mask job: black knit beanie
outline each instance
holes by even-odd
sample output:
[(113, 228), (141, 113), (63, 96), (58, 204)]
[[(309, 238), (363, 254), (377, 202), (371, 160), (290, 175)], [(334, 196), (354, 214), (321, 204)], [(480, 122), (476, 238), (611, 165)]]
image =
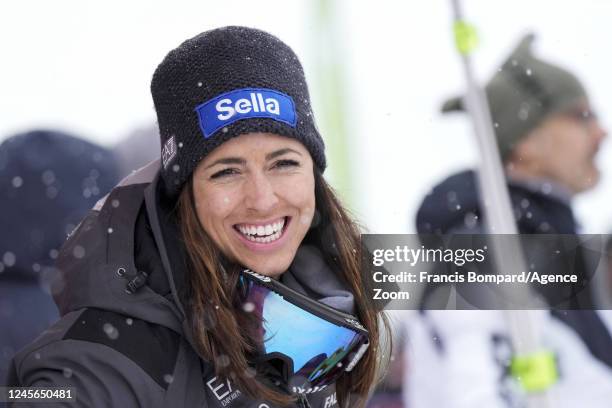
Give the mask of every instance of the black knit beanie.
[(302, 66), (294, 52), (277, 38), (265, 32), (251, 28), (231, 26), (207, 31), (187, 40), (169, 53), (157, 68), (152, 79), (151, 90), (157, 114), (162, 148), (162, 163), (161, 174), (167, 195), (175, 198), (201, 160), (215, 148), (233, 137), (252, 132), (272, 133), (297, 139), (308, 149), (316, 166), (323, 172), (326, 165), (323, 141), (317, 130), (312, 112), (309, 94)]

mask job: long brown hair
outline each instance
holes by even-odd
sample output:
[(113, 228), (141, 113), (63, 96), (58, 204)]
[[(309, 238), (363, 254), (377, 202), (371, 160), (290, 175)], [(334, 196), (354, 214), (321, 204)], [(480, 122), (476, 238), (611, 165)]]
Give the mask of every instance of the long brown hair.
[[(192, 183), (188, 181), (178, 200), (179, 222), (183, 240), (190, 258), (191, 266), (189, 276), (189, 312), (194, 340), (199, 353), (214, 364), (216, 374), (233, 381), (238, 389), (256, 398), (260, 398), (281, 405), (288, 405), (296, 398), (277, 391), (255, 378), (255, 373), (249, 365), (247, 356), (255, 350), (244, 330), (245, 314), (237, 304), (237, 286), (240, 266), (226, 260), (199, 223), (194, 201)], [(360, 362), (352, 371), (340, 377), (336, 384), (336, 392), (340, 406), (363, 406), (386, 361), (380, 357), (385, 354), (381, 345), (381, 337), (390, 342), (390, 327), (386, 317), (376, 311), (368, 301), (361, 271), (361, 259), (360, 228), (343, 207), (333, 190), (319, 172), (315, 169), (315, 189), (316, 211), (312, 225), (304, 240), (317, 246), (321, 251), (326, 262), (354, 295), (356, 315), (369, 332), (370, 346)]]

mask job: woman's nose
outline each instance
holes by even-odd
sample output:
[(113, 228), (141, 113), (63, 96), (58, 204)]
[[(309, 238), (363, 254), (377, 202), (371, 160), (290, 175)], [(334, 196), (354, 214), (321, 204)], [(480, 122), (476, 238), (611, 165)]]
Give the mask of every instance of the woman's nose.
[(266, 212), (274, 208), (279, 201), (273, 184), (269, 178), (264, 174), (258, 173), (252, 175), (247, 182), (245, 188), (245, 203), (248, 209), (255, 210), (259, 212)]

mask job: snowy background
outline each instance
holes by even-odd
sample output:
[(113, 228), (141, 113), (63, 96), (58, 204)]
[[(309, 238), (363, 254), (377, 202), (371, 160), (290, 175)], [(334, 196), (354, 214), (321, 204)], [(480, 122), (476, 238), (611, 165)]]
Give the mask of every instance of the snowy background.
[[(48, 127), (67, 130), (109, 147), (135, 129), (152, 124), (155, 119), (149, 88), (151, 74), (167, 52), (185, 39), (207, 29), (232, 24), (252, 26), (271, 32), (290, 45), (301, 58), (310, 81), (316, 115), (322, 103), (316, 101), (321, 91), (313, 79), (316, 57), (327, 44), (318, 32), (314, 0), (206, 1), (38, 1), (25, 0), (0, 4), (0, 139), (31, 128)], [(335, 0), (334, 33), (342, 55), (349, 136), (346, 148), (352, 164), (351, 206), (372, 233), (401, 233), (414, 231), (414, 214), (422, 198), (435, 182), (456, 170), (476, 164), (477, 156), (469, 122), (462, 114), (444, 117), (437, 112), (444, 99), (463, 90), (462, 70), (452, 44), (450, 1)], [(478, 76), (486, 81), (523, 34), (531, 30), (539, 34), (535, 47), (539, 54), (572, 70), (583, 80), (605, 127), (612, 119), (612, 61), (608, 55), (612, 16), (612, 2), (605, 0), (519, 0), (509, 1), (465, 0), (464, 7), (467, 18), (478, 27), (481, 43), (475, 57)], [(576, 207), (585, 233), (608, 233), (612, 228), (612, 148), (608, 142), (600, 153), (599, 162), (604, 176), (598, 188), (577, 198)], [(334, 180), (333, 162), (328, 176)], [(322, 128), (325, 138), (334, 138)]]

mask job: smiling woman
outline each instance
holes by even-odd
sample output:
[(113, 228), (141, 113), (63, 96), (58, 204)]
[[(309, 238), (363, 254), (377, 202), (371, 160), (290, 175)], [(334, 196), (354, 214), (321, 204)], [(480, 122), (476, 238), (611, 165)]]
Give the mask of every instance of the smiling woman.
[(211, 238), (230, 259), (264, 275), (277, 277), (287, 270), (311, 224), (315, 206), (313, 162), (306, 148), (299, 141), (272, 134), (254, 133), (240, 136), (225, 143), (203, 160), (194, 172), (193, 190), (198, 217), (202, 226)]
[(96, 407), (177, 406), (192, 407), (363, 406), (375, 382), (383, 350), (379, 338), (389, 327), (365, 296), (361, 272), (360, 232), (322, 175), (326, 165), (323, 141), (315, 125), (303, 70), (294, 52), (278, 39), (262, 31), (241, 27), (226, 27), (201, 33), (169, 53), (156, 70), (151, 84), (162, 144), (161, 158), (127, 178), (97, 205), (65, 244), (57, 261), (62, 277), (55, 284), (56, 301), (63, 317), (56, 325), (15, 357), (11, 386), (74, 387), (78, 406)]

